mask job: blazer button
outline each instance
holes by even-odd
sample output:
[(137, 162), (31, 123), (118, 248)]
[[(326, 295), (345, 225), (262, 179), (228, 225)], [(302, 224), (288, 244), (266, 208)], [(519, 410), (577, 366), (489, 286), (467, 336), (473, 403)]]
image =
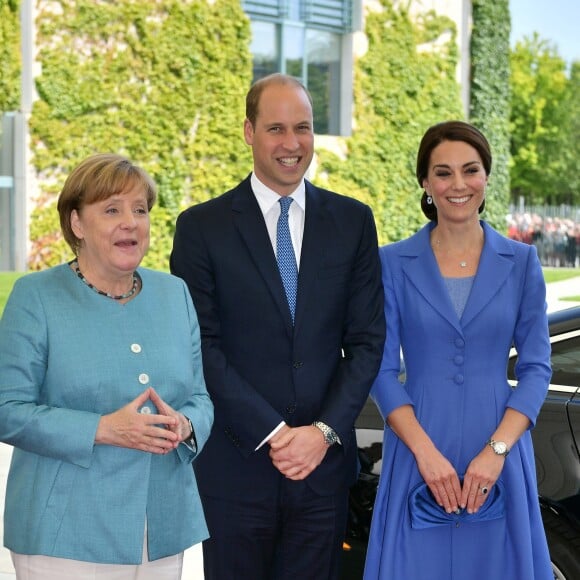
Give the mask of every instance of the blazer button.
[(286, 410), (288, 414), (293, 414), (296, 410), (296, 404), (294, 403), (287, 406)]
[(465, 341), (461, 338), (456, 338), (454, 342), (456, 347), (459, 348), (463, 348), (465, 345)]
[(293, 368), (296, 369), (301, 368), (303, 366), (303, 362), (299, 361), (295, 361), (293, 364)]
[(462, 365), (464, 361), (464, 357), (461, 355), (455, 355), (454, 359), (454, 363), (459, 366), (460, 365)]
[(461, 374), (456, 374), (454, 378), (454, 382), (459, 385), (460, 385), (464, 383), (464, 376)]

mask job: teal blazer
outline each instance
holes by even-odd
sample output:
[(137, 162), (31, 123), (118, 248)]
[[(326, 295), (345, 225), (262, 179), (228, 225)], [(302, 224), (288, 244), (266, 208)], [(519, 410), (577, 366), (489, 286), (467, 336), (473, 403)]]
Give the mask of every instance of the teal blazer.
[[(149, 559), (154, 560), (175, 554), (207, 538), (208, 534), (191, 463), (208, 438), (213, 420), (213, 408), (203, 379), (198, 320), (187, 287), (178, 277), (139, 268), (144, 287), (137, 297), (123, 305), (95, 293), (64, 264), (17, 280), (0, 322), (0, 440), (15, 447), (7, 483), (4, 522), (4, 545), (19, 554), (44, 555), (101, 563), (141, 564), (144, 530), (147, 522)], [(168, 404), (191, 419), (198, 445), (195, 451), (182, 444), (175, 450), (163, 456), (125, 448), (93, 444), (100, 417), (126, 405), (150, 385)], [(151, 402), (143, 412), (157, 412)]]

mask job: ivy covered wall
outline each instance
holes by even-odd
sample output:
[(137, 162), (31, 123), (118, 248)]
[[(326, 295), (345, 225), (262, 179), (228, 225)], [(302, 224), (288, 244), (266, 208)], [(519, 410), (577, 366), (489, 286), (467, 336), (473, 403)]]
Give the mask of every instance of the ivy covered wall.
[(509, 0), (472, 0), (473, 28), (471, 38), (471, 80), (470, 121), (485, 134), (490, 143), (493, 156), (492, 174), (487, 189), (485, 219), (501, 231), (505, 231), (506, 225), (505, 216), (510, 194), (510, 133), (509, 129), (510, 117), (510, 47), (509, 43), (510, 25)]
[(459, 86), (455, 79), (457, 59), (456, 30), (454, 23), (448, 18), (429, 12), (420, 17), (411, 19), (406, 9), (396, 9), (389, 0), (380, 0), (381, 10), (374, 9), (367, 12), (365, 32), (368, 39), (368, 52), (355, 63), (355, 125), (352, 136), (345, 142), (346, 158), (342, 159), (330, 152), (320, 152), (321, 166), (321, 181), (330, 188), (358, 198), (370, 204), (374, 211), (380, 243), (388, 243), (411, 235), (426, 221), (420, 209), (421, 191), (415, 177), (415, 162), (420, 139), (428, 127), (443, 120), (463, 118)]
[(251, 156), (243, 140), (244, 96), (251, 82), (250, 27), (238, 0), (195, 1), (171, 0), (117, 0), (113, 3), (90, 0), (39, 1), (37, 44), (43, 73), (35, 80), (40, 98), (35, 104), (31, 120), (33, 162), (38, 173), (41, 195), (31, 221), (31, 268), (42, 268), (60, 262), (71, 254), (60, 235), (54, 201), (65, 177), (80, 160), (95, 152), (112, 151), (127, 155), (150, 172), (158, 184), (159, 202), (152, 214), (152, 245), (144, 264), (167, 269), (175, 218), (180, 210), (189, 205), (219, 195), (251, 170)]
[[(250, 26), (238, 0), (118, 0), (109, 3), (90, 0), (37, 0), (37, 48), (42, 70), (35, 82), (39, 96), (30, 119), (33, 163), (37, 172), (40, 192), (30, 223), (31, 269), (45, 268), (71, 258), (61, 235), (54, 201), (67, 174), (83, 157), (102, 150), (124, 153), (147, 169), (159, 184), (160, 200), (152, 215), (152, 245), (144, 264), (166, 270), (176, 216), (183, 207), (217, 196), (236, 183), (251, 170), (251, 154), (243, 140), (244, 97), (251, 81)], [(421, 191), (414, 178), (416, 153), (421, 136), (429, 126), (444, 119), (463, 118), (459, 87), (454, 77), (458, 58), (455, 25), (450, 19), (431, 12), (410, 18), (408, 7), (394, 8), (392, 0), (376, 0), (365, 15), (366, 53), (354, 62), (354, 128), (352, 137), (342, 140), (343, 156), (317, 145), (317, 164), (312, 181), (368, 202), (374, 210), (381, 244), (413, 234), (425, 221), (419, 206)], [(495, 155), (493, 190), (486, 217), (503, 215), (505, 181), (501, 182), (503, 119), (503, 102), (493, 98), (506, 92), (503, 73), (497, 76), (500, 45), (510, 28), (506, 0), (473, 0), (475, 43), (471, 52), (474, 60), (472, 118), (491, 139)], [(0, 0), (0, 32), (6, 40), (0, 46), (3, 75), (0, 80), (10, 79), (9, 87), (1, 96), (19, 103), (19, 63), (12, 53), (18, 52), (18, 0)], [(486, 45), (484, 36), (492, 34), (494, 49)], [(8, 75), (4, 62), (11, 62), (15, 69)]]
[(20, 83), (21, 57), (20, 50), (19, 0), (0, 0), (0, 113), (19, 109), (21, 92)]

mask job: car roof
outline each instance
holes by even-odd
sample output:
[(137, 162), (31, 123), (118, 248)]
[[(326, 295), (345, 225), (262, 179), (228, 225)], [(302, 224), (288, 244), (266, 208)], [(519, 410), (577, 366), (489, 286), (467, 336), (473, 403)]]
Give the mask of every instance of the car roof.
[(561, 334), (573, 330), (580, 330), (580, 306), (573, 307), (553, 312), (548, 315), (548, 321), (551, 336)]

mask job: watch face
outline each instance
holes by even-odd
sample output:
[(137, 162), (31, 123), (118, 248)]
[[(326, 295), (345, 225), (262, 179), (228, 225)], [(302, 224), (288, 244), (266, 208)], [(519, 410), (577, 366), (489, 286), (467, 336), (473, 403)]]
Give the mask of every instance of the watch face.
[(494, 442), (493, 447), (494, 450), (496, 454), (502, 455), (506, 453), (507, 451), (507, 445), (503, 442)]

